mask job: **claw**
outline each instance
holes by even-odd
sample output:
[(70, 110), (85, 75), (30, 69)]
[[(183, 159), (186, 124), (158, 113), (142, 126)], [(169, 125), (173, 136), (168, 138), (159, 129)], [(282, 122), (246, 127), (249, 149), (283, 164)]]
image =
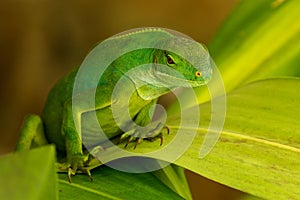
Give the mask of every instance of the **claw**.
[(161, 136), (160, 138), (159, 136), (160, 142), (160, 146), (162, 146), (163, 142), (163, 136)]
[(68, 179), (69, 183), (73, 182), (71, 180), (72, 173), (72, 170), (69, 166), (68, 171)]
[[(75, 174), (74, 170), (70, 167), (68, 169), (68, 179), (69, 183), (72, 183), (71, 179), (72, 175), (76, 175)], [(86, 170), (82, 170), (80, 171), (85, 172), (89, 177), (91, 182), (92, 180), (93, 182), (93, 178), (89, 169), (84, 169)]]
[(119, 145), (122, 141), (122, 137), (119, 137), (118, 142), (117, 140), (117, 145)]
[(128, 148), (127, 147), (129, 143), (129, 140), (128, 140), (125, 145), (124, 148)]
[(165, 129), (166, 127), (167, 133), (168, 135), (170, 132), (170, 130), (166, 124), (164, 127)]
[[(124, 148), (128, 148), (127, 147), (131, 141), (135, 140), (135, 143), (133, 148), (134, 150), (137, 146), (143, 139), (143, 138), (149, 140), (149, 141), (153, 141), (153, 139), (158, 137), (160, 140), (160, 146), (162, 146), (163, 142), (163, 136), (162, 132), (159, 133), (158, 130), (162, 125), (162, 123), (158, 123), (155, 128), (149, 130), (147, 134), (144, 134), (140, 133), (139, 135), (139, 130), (132, 130), (125, 133), (119, 138), (117, 144), (119, 144), (125, 140), (125, 138), (129, 137), (129, 139), (127, 139), (126, 143), (124, 146)], [(168, 135), (170, 132), (170, 130), (166, 124), (163, 128), (165, 128)], [(159, 134), (157, 134), (158, 132)]]
[(136, 140), (136, 142), (133, 149), (136, 149), (138, 142)]
[[(123, 134), (122, 134), (117, 143), (118, 144), (119, 144), (125, 139), (129, 137), (131, 135), (129, 133), (125, 133)], [(130, 140), (130, 139), (129, 138), (129, 140)]]
[(135, 149), (139, 143), (140, 144), (142, 142), (143, 138), (138, 138), (136, 141), (134, 148)]
[(162, 146), (163, 142), (163, 134), (161, 133), (157, 136), (160, 140), (160, 146)]
[(124, 147), (125, 149), (127, 147), (130, 142), (134, 139), (134, 137), (130, 137), (127, 141)]
[(90, 170), (86, 170), (86, 172), (90, 179), (90, 181), (93, 181), (93, 178), (90, 172)]
[(125, 149), (129, 143), (137, 137), (135, 137), (131, 136), (127, 141), (126, 146), (125, 144)]

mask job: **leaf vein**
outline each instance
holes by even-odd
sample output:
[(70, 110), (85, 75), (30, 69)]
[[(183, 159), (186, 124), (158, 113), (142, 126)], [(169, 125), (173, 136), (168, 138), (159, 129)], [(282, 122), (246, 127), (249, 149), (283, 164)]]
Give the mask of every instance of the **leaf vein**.
[[(121, 199), (111, 195), (107, 194), (107, 193), (96, 190), (86, 187), (83, 186), (75, 183), (72, 183), (71, 186), (87, 191), (101, 196), (109, 198), (115, 200), (121, 200)], [(70, 183), (64, 180), (59, 179), (59, 182), (65, 184), (70, 184)]]
[[(232, 132), (222, 131), (221, 133), (221, 137), (223, 135), (227, 135), (233, 137), (244, 139), (268, 145), (291, 151), (298, 153), (300, 153), (300, 149), (296, 147), (290, 146), (276, 142), (270, 141), (260, 138), (258, 138), (241, 134), (242, 133), (236, 133)], [(199, 130), (207, 132), (208, 130), (205, 128), (197, 128), (198, 132)], [(182, 127), (180, 128), (187, 129), (193, 129), (194, 131), (194, 128), (186, 127)], [(178, 129), (180, 127), (173, 126), (169, 126), (169, 128), (176, 128)], [(218, 132), (211, 129), (208, 131), (213, 132)]]

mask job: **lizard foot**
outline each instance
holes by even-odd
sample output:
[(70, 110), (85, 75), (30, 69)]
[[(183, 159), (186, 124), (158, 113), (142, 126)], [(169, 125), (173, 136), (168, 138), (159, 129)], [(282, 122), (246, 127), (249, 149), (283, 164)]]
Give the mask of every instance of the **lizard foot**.
[[(127, 147), (130, 142), (135, 141), (134, 149), (136, 148), (138, 144), (139, 144), (145, 139), (152, 141), (157, 138), (161, 139), (160, 140), (160, 147), (163, 143), (163, 136), (161, 126), (161, 124), (158, 124), (155, 128), (151, 129), (145, 134), (145, 130), (144, 130), (141, 128), (134, 129), (124, 133), (121, 136), (119, 139), (118, 144), (127, 139), (127, 141), (124, 147), (125, 148)], [(165, 128), (167, 130), (167, 134), (169, 134), (169, 128), (166, 126), (164, 126), (163, 129)]]
[(88, 175), (91, 181), (93, 181), (93, 178), (91, 174), (90, 170), (95, 168), (102, 164), (94, 158), (90, 159), (89, 153), (84, 155), (75, 155), (69, 156), (69, 157), (66, 162), (59, 162), (58, 165), (58, 172), (67, 172), (68, 174), (68, 179), (70, 183), (72, 182), (71, 179), (72, 175), (78, 174), (79, 173), (83, 173)]

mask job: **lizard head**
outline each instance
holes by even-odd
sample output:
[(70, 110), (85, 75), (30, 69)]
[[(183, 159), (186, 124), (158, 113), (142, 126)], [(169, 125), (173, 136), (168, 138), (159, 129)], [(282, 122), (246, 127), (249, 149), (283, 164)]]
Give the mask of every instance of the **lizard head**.
[(176, 53), (168, 50), (155, 49), (153, 55), (153, 73), (161, 82), (170, 87), (175, 87), (186, 86), (187, 83), (192, 87), (196, 87), (201, 85), (205, 85), (211, 79), (212, 73), (212, 61), (208, 52), (206, 48), (202, 44), (195, 42), (188, 42), (190, 41), (181, 39), (179, 42), (173, 39), (167, 44), (172, 45), (172, 49), (175, 49)]

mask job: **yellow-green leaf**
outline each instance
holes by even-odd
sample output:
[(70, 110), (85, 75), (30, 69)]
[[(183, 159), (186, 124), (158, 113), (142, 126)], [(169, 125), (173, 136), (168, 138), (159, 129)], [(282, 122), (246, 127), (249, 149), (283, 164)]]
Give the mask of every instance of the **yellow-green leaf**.
[(102, 166), (92, 171), (93, 181), (91, 182), (89, 178), (86, 174), (78, 174), (72, 177), (72, 181), (71, 185), (68, 181), (66, 173), (59, 173), (59, 197), (63, 200), (74, 199), (78, 198), (83, 200), (96, 199), (121, 200), (132, 199), (147, 199), (151, 200), (162, 199), (184, 199), (174, 192), (156, 178), (153, 174), (149, 173), (142, 173), (138, 174), (122, 172), (105, 166)]
[[(234, 89), (252, 81), (265, 78), (284, 76), (300, 76), (300, 69), (299, 65), (300, 61), (300, 1), (296, 0), (263, 0), (257, 1), (241, 0), (222, 25), (209, 45), (209, 51), (219, 70), (223, 80), (226, 91), (229, 92)], [(210, 96), (205, 87), (195, 89), (199, 102), (204, 102), (209, 100)], [(169, 113), (173, 113), (178, 111), (179, 107), (178, 103), (174, 103), (169, 109)], [(192, 106), (189, 95), (183, 94), (186, 98), (184, 104), (187, 107)]]
[[(299, 199), (300, 195), (300, 126), (300, 94), (298, 89), (300, 86), (300, 79), (273, 79), (254, 83), (246, 86), (233, 92), (228, 95), (227, 115), (224, 129), (219, 140), (214, 148), (208, 156), (201, 160), (197, 158), (202, 142), (204, 135), (207, 131), (205, 127), (199, 128), (199, 133), (190, 149), (175, 163), (200, 174), (208, 178), (248, 193), (261, 197), (269, 199)], [(201, 106), (202, 116), (202, 124), (208, 123), (209, 117), (209, 104), (205, 104)], [(172, 128), (176, 129), (176, 124)]]
[(219, 30), (209, 46), (213, 58), (222, 74), (225, 85), (227, 91), (231, 90), (244, 83), (250, 80), (275, 75), (300, 75), (300, 69), (297, 64), (300, 60), (300, 2), (296, 0), (271, 0), (251, 1), (243, 0), (231, 14), (227, 20)]
[(8, 155), (2, 156), (0, 159), (0, 199), (20, 200), (27, 199), (33, 200), (46, 199), (53, 200), (58, 199), (58, 189), (56, 169), (55, 162), (56, 161), (55, 154), (55, 150), (54, 146), (47, 146), (39, 148), (26, 152), (20, 152)]
[[(210, 153), (203, 159), (199, 159), (199, 152), (208, 128), (209, 121), (211, 116), (210, 111), (210, 103), (200, 104), (201, 114), (201, 119), (196, 138), (188, 149), (175, 163), (180, 166), (195, 172), (210, 179), (242, 191), (262, 198), (271, 199), (299, 199), (300, 195), (300, 110), (300, 95), (299, 91), (300, 85), (300, 79), (296, 78), (279, 78), (260, 81), (249, 84), (230, 93), (227, 97), (227, 111), (225, 125), (220, 137), (218, 141)], [(168, 123), (172, 133), (164, 138), (165, 146), (171, 142), (180, 126), (180, 114), (169, 116)], [(133, 152), (141, 152), (145, 151), (158, 150), (158, 147), (153, 143), (144, 142)], [(185, 129), (185, 134), (188, 134), (194, 129), (190, 127), (180, 127)], [(194, 109), (192, 107), (190, 111), (192, 113)]]

